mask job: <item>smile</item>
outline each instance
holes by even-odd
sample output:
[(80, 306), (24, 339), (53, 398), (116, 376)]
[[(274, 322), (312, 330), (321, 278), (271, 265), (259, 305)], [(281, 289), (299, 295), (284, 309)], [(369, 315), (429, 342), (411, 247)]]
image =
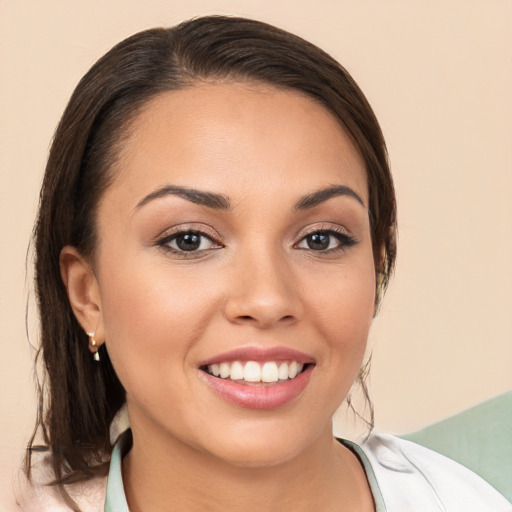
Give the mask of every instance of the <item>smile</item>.
[(249, 361), (245, 362), (237, 361), (232, 362), (222, 362), (218, 364), (207, 365), (206, 370), (209, 374), (222, 379), (228, 379), (242, 383), (275, 383), (281, 381), (285, 381), (289, 379), (293, 379), (303, 371), (304, 365), (296, 361), (269, 361), (265, 362)]
[(237, 406), (255, 409), (270, 409), (283, 406), (293, 401), (302, 394), (308, 383), (316, 363), (314, 359), (306, 354), (290, 349), (282, 347), (277, 347), (266, 349), (254, 347), (246, 347), (222, 354), (202, 362), (199, 366), (201, 378), (215, 394), (224, 400)]

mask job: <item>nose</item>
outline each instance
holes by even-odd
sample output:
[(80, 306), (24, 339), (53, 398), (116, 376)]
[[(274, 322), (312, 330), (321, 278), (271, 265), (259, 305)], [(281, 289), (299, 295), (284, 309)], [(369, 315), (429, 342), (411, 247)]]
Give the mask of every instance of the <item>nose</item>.
[(250, 325), (262, 329), (267, 329), (278, 325), (293, 324), (299, 320), (303, 312), (303, 306), (300, 294), (299, 283), (293, 271), (291, 263), (284, 254), (277, 254), (278, 250), (274, 252), (260, 250), (255, 252), (240, 254), (231, 266), (230, 276), (230, 284), (225, 305), (225, 316), (231, 323)]

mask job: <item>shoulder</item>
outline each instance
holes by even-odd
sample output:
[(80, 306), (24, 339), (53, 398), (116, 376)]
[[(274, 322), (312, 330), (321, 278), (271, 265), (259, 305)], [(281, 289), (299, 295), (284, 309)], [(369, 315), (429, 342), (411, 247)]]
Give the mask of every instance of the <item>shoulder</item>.
[(467, 467), (485, 479), (512, 502), (512, 390), (511, 390), (415, 432), (410, 433), (401, 437), (427, 447), (448, 457)]
[(414, 510), (418, 512), (427, 511), (464, 512), (512, 512), (512, 505), (488, 483), (470, 470), (454, 461), (429, 449), (409, 441), (388, 435), (374, 434), (360, 446), (369, 460), (388, 510), (395, 512)]
[[(12, 510), (27, 512), (68, 512), (72, 511), (55, 486), (47, 485), (52, 479), (52, 472), (45, 458), (41, 457), (34, 464), (32, 468), (32, 478), (29, 482), (24, 473), (20, 473), (16, 479), (15, 494), (17, 507)], [(66, 486), (67, 491), (83, 512), (103, 512), (105, 500), (106, 476)]]

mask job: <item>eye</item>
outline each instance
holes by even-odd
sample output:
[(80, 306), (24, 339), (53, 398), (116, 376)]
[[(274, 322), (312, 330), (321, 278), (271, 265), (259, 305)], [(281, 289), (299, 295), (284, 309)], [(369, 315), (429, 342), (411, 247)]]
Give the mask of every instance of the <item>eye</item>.
[(186, 230), (172, 233), (158, 242), (158, 245), (167, 250), (177, 253), (189, 253), (198, 252), (221, 247), (220, 244), (216, 243), (211, 237), (200, 231), (194, 230)]
[(354, 238), (344, 232), (332, 229), (314, 231), (303, 237), (297, 245), (298, 248), (311, 250), (321, 252), (328, 252), (338, 250), (345, 250), (354, 245), (355, 245), (356, 241)]

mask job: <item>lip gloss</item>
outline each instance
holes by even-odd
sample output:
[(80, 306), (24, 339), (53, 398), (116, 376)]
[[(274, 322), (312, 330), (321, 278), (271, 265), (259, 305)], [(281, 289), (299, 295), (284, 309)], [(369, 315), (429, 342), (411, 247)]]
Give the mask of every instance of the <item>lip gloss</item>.
[(221, 398), (237, 406), (253, 409), (274, 409), (285, 405), (293, 400), (300, 395), (309, 381), (314, 365), (308, 365), (302, 372), (294, 378), (274, 383), (272, 385), (256, 384), (243, 384), (239, 382), (228, 379), (223, 379), (209, 374), (199, 369), (200, 376), (213, 391)]

